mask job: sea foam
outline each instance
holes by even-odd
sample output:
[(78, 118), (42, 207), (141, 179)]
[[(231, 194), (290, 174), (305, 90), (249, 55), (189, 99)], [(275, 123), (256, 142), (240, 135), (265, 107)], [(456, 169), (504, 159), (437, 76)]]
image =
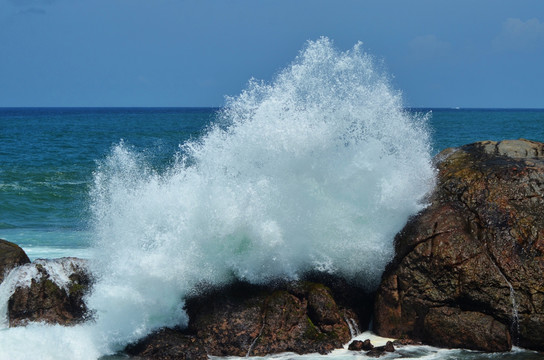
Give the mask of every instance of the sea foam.
[[(97, 353), (110, 353), (162, 326), (185, 325), (188, 319), (183, 309), (183, 298), (197, 291), (201, 285), (222, 285), (238, 279), (260, 284), (276, 279), (296, 279), (308, 271), (323, 271), (343, 276), (371, 290), (376, 287), (385, 266), (394, 256), (393, 238), (410, 216), (421, 209), (434, 181), (426, 119), (404, 112), (400, 93), (392, 89), (386, 75), (377, 69), (371, 56), (364, 53), (359, 45), (340, 53), (326, 37), (308, 43), (295, 60), (270, 83), (251, 80), (247, 89), (238, 96), (229, 99), (217, 119), (200, 139), (182, 144), (169, 170), (158, 172), (148, 165), (144, 155), (121, 143), (97, 167), (90, 196), (94, 237), (92, 271), (96, 278), (93, 292), (86, 300), (95, 315), (95, 322), (68, 330), (66, 352), (80, 336), (91, 358)], [(59, 328), (42, 326), (39, 332), (58, 332)], [(2, 333), (0, 347), (9, 343)], [(13, 330), (14, 337), (24, 330)]]

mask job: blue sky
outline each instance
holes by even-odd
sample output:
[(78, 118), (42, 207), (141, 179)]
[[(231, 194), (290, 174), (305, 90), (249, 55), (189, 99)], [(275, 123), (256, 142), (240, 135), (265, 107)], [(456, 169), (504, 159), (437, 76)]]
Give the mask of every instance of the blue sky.
[(306, 41), (328, 36), (341, 51), (351, 48), (358, 41), (362, 41), (364, 50), (383, 62), (395, 88), (402, 91), (406, 106), (421, 107), (517, 107), (544, 108), (544, 0), (380, 0), (370, 1), (330, 0), (0, 0), (0, 106), (222, 106), (225, 95), (234, 96), (244, 89), (251, 77), (268, 81), (294, 59)]

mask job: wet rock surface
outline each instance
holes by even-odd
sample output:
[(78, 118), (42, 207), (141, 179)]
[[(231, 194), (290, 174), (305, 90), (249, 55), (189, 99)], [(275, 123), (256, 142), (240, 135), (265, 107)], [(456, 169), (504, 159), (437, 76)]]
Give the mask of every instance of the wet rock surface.
[(495, 351), (506, 351), (510, 350), (510, 336), (508, 326), (481, 312), (463, 311), (457, 308), (445, 307), (431, 308), (425, 318), (424, 325), (425, 338), (433, 338), (433, 345), (441, 347), (470, 348), (469, 349), (486, 351), (492, 349)]
[(363, 341), (359, 340), (355, 340), (350, 343), (348, 347), (348, 350), (355, 351), (368, 351), (373, 349), (374, 347), (372, 343), (371, 343), (369, 339), (367, 339)]
[(13, 268), (23, 264), (30, 263), (30, 261), (24, 250), (17, 245), (6, 240), (0, 239), (0, 283), (2, 282), (6, 273)]
[(208, 358), (206, 351), (202, 342), (194, 336), (185, 334), (179, 329), (161, 329), (161, 330), (147, 337), (143, 340), (135, 344), (129, 345), (125, 350), (127, 354), (131, 355), (131, 359), (166, 359), (193, 360), (207, 360)]
[[(183, 330), (165, 330), (154, 334), (140, 342), (126, 348), (130, 355), (152, 359), (174, 359), (176, 356), (158, 356), (157, 346), (167, 340), (160, 340), (164, 334), (182, 339), (182, 343), (195, 343), (203, 354), (218, 356), (263, 356), (269, 354), (284, 352), (309, 353), (318, 352), (324, 354), (341, 347), (351, 339), (351, 335), (347, 319), (358, 318), (357, 314), (351, 309), (340, 306), (334, 298), (332, 290), (323, 284), (304, 281), (264, 287), (240, 283), (188, 299), (185, 306), (190, 318), (188, 329)], [(177, 349), (182, 345), (167, 345), (168, 348)]]
[(438, 184), (430, 200), (430, 206), (412, 219), (396, 238), (396, 257), (385, 271), (375, 302), (375, 331), (382, 336), (409, 339), (443, 347), (458, 347), (490, 351), (502, 351), (510, 349), (512, 343), (529, 349), (544, 350), (544, 197), (544, 144), (525, 140), (513, 140), (498, 142), (486, 141), (445, 150), (437, 156)]
[(356, 340), (352, 341), (348, 346), (348, 350), (353, 351), (366, 352), (365, 354), (367, 357), (376, 358), (386, 355), (388, 353), (395, 352), (395, 348), (393, 343), (388, 340), (384, 346), (379, 346), (375, 347), (368, 338), (364, 341)]
[(64, 258), (53, 260), (38, 260), (34, 263), (25, 265), (19, 270), (29, 272), (27, 276), (31, 277), (29, 284), (18, 284), (8, 302), (8, 317), (10, 327), (23, 326), (30, 322), (44, 322), (53, 324), (70, 325), (79, 323), (87, 319), (90, 315), (83, 299), (91, 285), (91, 279), (87, 271), (83, 260), (74, 258)]

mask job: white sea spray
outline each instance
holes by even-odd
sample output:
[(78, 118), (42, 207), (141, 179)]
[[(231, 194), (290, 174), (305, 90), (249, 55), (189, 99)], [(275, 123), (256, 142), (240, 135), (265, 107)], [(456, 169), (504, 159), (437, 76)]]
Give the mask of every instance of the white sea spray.
[(282, 71), (271, 84), (253, 80), (240, 96), (229, 99), (218, 120), (201, 139), (183, 144), (183, 153), (169, 171), (159, 174), (146, 165), (145, 157), (121, 143), (100, 166), (95, 175), (93, 210), (97, 235), (97, 265), (94, 271), (101, 276), (89, 304), (97, 309), (102, 321), (110, 321), (121, 343), (133, 339), (158, 326), (186, 322), (180, 300), (202, 283), (217, 285), (240, 279), (259, 284), (277, 278), (296, 279), (309, 270), (326, 271), (355, 279), (371, 290), (377, 285), (384, 267), (393, 255), (393, 238), (410, 216), (422, 208), (425, 196), (433, 185), (434, 178), (425, 119), (413, 117), (403, 110), (400, 94), (389, 87), (386, 76), (376, 71), (371, 57), (362, 52), (359, 44), (347, 52), (337, 52), (327, 38), (309, 43), (291, 66)]
[[(326, 37), (308, 43), (293, 63), (269, 83), (251, 80), (248, 88), (237, 97), (229, 98), (217, 121), (202, 138), (184, 144), (173, 165), (159, 174), (146, 163), (145, 157), (121, 142), (97, 168), (91, 193), (94, 235), (92, 273), (96, 276), (93, 293), (85, 300), (96, 316), (93, 322), (69, 328), (36, 324), (24, 329), (8, 329), (0, 337), (0, 348), (11, 348), (26, 332), (29, 349), (40, 349), (41, 358), (59, 358), (78, 347), (82, 359), (114, 352), (161, 326), (185, 325), (188, 319), (183, 309), (183, 299), (203, 285), (222, 285), (239, 278), (257, 284), (278, 278), (295, 280), (308, 271), (316, 270), (334, 273), (356, 281), (371, 290), (376, 287), (384, 268), (394, 255), (393, 238), (409, 217), (421, 209), (434, 181), (426, 119), (404, 112), (400, 94), (391, 88), (386, 75), (377, 70), (371, 57), (363, 52), (360, 44), (345, 52), (338, 52)], [(50, 346), (38, 339), (39, 333), (51, 340)]]

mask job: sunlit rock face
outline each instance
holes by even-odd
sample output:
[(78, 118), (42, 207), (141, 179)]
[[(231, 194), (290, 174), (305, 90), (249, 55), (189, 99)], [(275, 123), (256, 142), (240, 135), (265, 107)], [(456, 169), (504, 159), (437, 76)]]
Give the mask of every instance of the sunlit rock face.
[(19, 246), (15, 244), (2, 239), (0, 239), (0, 283), (3, 281), (5, 274), (9, 272), (13, 268), (20, 265), (30, 262), (29, 258), (23, 250)]
[(542, 276), (544, 267), (544, 144), (525, 140), (510, 140), (498, 142), (486, 141), (445, 150), (437, 156), (438, 182), (429, 207), (412, 219), (396, 238), (396, 257), (384, 274), (375, 305), (375, 329), (379, 335), (416, 339), (439, 346), (471, 348), (488, 351), (502, 351), (510, 349), (512, 344), (539, 350), (544, 350), (544, 284)]
[(83, 299), (85, 295), (89, 293), (92, 280), (87, 268), (87, 261), (76, 258), (61, 258), (52, 260), (38, 259), (32, 263), (24, 264), (13, 269), (6, 277), (0, 288), (0, 294), (3, 301), (1, 308), (5, 318), (0, 322), (5, 326), (13, 327), (26, 325), (32, 322), (38, 322), (51, 324), (72, 325), (80, 323), (88, 319), (92, 316)]

